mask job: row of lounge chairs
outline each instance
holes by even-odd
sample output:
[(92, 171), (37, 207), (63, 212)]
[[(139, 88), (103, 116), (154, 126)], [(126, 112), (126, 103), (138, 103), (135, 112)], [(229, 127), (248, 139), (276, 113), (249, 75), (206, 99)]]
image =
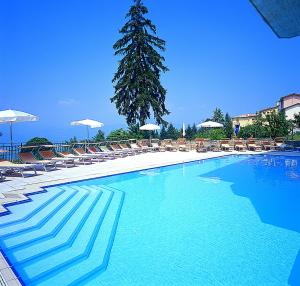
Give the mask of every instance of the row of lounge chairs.
[(93, 144), (81, 145), (77, 144), (72, 146), (67, 145), (61, 146), (59, 150), (56, 150), (56, 146), (50, 145), (22, 147), (19, 153), (20, 165), (6, 160), (0, 160), (0, 180), (4, 180), (4, 174), (19, 174), (24, 177), (24, 171), (32, 171), (36, 176), (38, 168), (45, 171), (54, 170), (59, 166), (67, 168), (81, 164), (85, 165), (103, 161), (126, 157), (148, 152), (183, 151), (195, 150), (199, 152), (216, 151), (244, 151), (249, 150), (253, 151), (270, 150), (277, 150), (284, 147), (284, 141), (280, 139), (274, 141), (270, 140), (258, 140), (251, 138), (247, 140), (242, 140), (238, 139), (232, 140), (207, 140), (202, 138), (198, 138), (193, 142), (188, 142), (182, 138), (175, 141), (167, 139), (160, 141), (153, 141), (150, 146), (148, 139), (134, 142), (119, 143), (121, 142), (113, 142), (107, 145), (103, 144)]
[(132, 143), (128, 144), (124, 143), (113, 143), (108, 146), (95, 144), (89, 144), (86, 146), (73, 146), (65, 145), (65, 151), (56, 151), (54, 145), (32, 146), (23, 147), (18, 155), (21, 163), (14, 163), (7, 160), (0, 160), (0, 181), (5, 179), (5, 174), (20, 174), (24, 177), (24, 171), (33, 171), (35, 176), (37, 173), (37, 169), (41, 169), (44, 171), (56, 170), (59, 165), (66, 168), (71, 167), (81, 164), (85, 165), (103, 161), (116, 159), (143, 153), (148, 152), (162, 151), (162, 147), (156, 142), (149, 146), (145, 140), (139, 143)]
[(245, 150), (254, 151), (261, 151), (282, 150), (285, 141), (259, 140), (252, 138), (245, 140), (236, 139), (232, 140), (226, 140), (212, 141), (199, 138), (196, 141), (196, 149), (198, 152), (215, 151), (234, 151), (232, 150), (241, 151), (247, 151)]

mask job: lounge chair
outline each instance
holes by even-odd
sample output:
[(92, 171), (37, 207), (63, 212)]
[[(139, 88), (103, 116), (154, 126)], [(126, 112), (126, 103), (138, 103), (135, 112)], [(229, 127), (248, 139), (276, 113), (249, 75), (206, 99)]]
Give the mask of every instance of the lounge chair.
[(247, 149), (247, 147), (242, 140), (235, 140), (234, 143), (234, 149), (238, 151), (246, 151)]
[(104, 145), (100, 145), (99, 148), (100, 150), (106, 154), (110, 154), (114, 158), (120, 157), (118, 158), (123, 157), (123, 152), (117, 151), (113, 151), (113, 150), (108, 148), (108, 147)]
[(274, 143), (273, 143), (270, 141), (262, 141), (261, 144), (262, 149), (267, 151), (274, 150), (275, 148)]
[(155, 142), (151, 142), (151, 144), (155, 151), (164, 152), (166, 151), (166, 148), (163, 146), (158, 144), (160, 143), (157, 141)]
[(126, 150), (122, 150), (122, 148), (116, 143), (112, 143), (111, 142), (110, 147), (114, 152), (118, 152), (122, 157), (125, 157), (129, 155), (132, 155), (132, 153), (130, 153)]
[(2, 170), (0, 168), (0, 181), (4, 181), (5, 179), (5, 177)]
[(211, 143), (211, 151), (215, 152), (219, 152), (221, 151), (220, 144), (218, 140), (212, 140)]
[(99, 148), (99, 150), (94, 146), (87, 146), (87, 149), (90, 154), (98, 155), (102, 155), (105, 159), (111, 160), (109, 159), (113, 159), (116, 157), (111, 153), (113, 152), (107, 152), (101, 151)]
[(39, 155), (45, 160), (50, 160), (54, 161), (58, 163), (62, 163), (63, 166), (67, 168), (67, 167), (72, 166), (74, 167), (75, 165), (75, 159), (73, 158), (71, 158), (57, 157), (53, 151), (51, 150), (39, 150)]
[(134, 155), (136, 154), (135, 150), (132, 149), (128, 147), (128, 145), (124, 143), (119, 143), (118, 145), (121, 149), (122, 151), (127, 152), (128, 155)]
[(256, 144), (256, 140), (254, 139), (248, 139), (247, 144), (248, 150), (253, 151), (261, 151), (262, 149), (262, 147), (261, 146)]
[(133, 150), (137, 153), (143, 153), (143, 149), (139, 146), (138, 147), (137, 143), (132, 142), (128, 144), (130, 145), (130, 146), (132, 150)]
[(177, 144), (179, 152), (180, 151), (188, 151), (188, 148), (186, 144), (186, 139), (182, 138), (178, 138), (180, 139), (177, 139)]
[(9, 161), (5, 160), (0, 160), (0, 166), (1, 170), (6, 172), (6, 173), (10, 172), (10, 171), (14, 173), (18, 173), (22, 175), (22, 177), (26, 177), (24, 175), (24, 171), (32, 170), (36, 176), (37, 174), (36, 169), (36, 165), (34, 164), (19, 164), (13, 163)]
[(88, 164), (92, 164), (92, 158), (88, 156), (87, 158), (87, 156), (75, 155), (69, 152), (65, 151), (61, 152), (58, 152), (59, 155), (65, 158), (71, 158), (75, 160), (77, 159), (78, 161), (76, 162), (81, 163), (85, 164), (83, 165)]
[(196, 151), (200, 153), (203, 153), (208, 151), (206, 147), (204, 145), (204, 141), (197, 140)]
[(34, 156), (32, 152), (20, 152), (19, 155), (20, 160), (25, 164), (31, 164), (38, 165), (42, 166), (45, 171), (48, 171), (48, 167), (51, 169), (57, 169), (57, 165), (56, 167), (57, 162), (52, 160), (39, 160)]
[(138, 145), (141, 147), (144, 152), (148, 152), (155, 151), (155, 148), (154, 148), (147, 143), (148, 140), (140, 140), (139, 142), (138, 140)]
[(167, 151), (177, 151), (177, 146), (174, 145), (171, 139), (164, 139), (162, 143), (164, 147), (165, 147)]
[(285, 143), (285, 141), (283, 137), (278, 137), (274, 139), (275, 144), (274, 148), (279, 151), (293, 151), (295, 149), (294, 146), (290, 145)]
[(229, 141), (230, 140), (221, 140), (220, 143), (221, 150), (226, 151), (232, 151), (234, 150), (234, 146), (231, 145)]
[(98, 162), (102, 162), (104, 161), (104, 157), (103, 155), (93, 154), (86, 153), (82, 147), (76, 147), (74, 148), (73, 149), (74, 153), (78, 155), (88, 157), (92, 159), (94, 161)]

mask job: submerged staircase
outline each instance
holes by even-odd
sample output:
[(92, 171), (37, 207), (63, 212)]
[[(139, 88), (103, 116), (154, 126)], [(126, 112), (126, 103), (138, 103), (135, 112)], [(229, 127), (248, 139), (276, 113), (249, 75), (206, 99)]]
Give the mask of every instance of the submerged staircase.
[(21, 281), (26, 285), (79, 285), (95, 274), (99, 274), (106, 269), (114, 239), (124, 199), (124, 192), (107, 186), (67, 186), (53, 187), (48, 193), (47, 199), (39, 201), (32, 209), (27, 211), (23, 216), (11, 214), (12, 218), (8, 221), (0, 224), (0, 245), (7, 259), (14, 267)]

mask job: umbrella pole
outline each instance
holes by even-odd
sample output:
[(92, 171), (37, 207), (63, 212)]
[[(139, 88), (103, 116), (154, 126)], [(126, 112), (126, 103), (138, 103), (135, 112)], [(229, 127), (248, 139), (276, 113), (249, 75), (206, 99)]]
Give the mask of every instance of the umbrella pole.
[(89, 128), (87, 125), (87, 137), (86, 144), (86, 148), (87, 150), (87, 145), (89, 141)]
[(13, 142), (12, 137), (12, 122), (10, 122), (10, 159), (12, 162), (12, 147), (13, 143), (12, 140)]

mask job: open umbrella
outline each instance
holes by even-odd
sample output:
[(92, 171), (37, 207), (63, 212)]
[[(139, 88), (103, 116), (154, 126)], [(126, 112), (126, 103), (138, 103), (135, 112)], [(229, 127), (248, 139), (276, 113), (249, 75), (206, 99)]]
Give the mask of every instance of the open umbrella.
[(207, 121), (197, 125), (198, 128), (219, 128), (223, 127), (223, 124), (216, 122), (211, 121)]
[[(142, 130), (151, 131), (159, 130), (160, 128), (160, 126), (153, 124), (147, 124), (142, 126), (138, 129)], [(150, 134), (150, 144), (151, 142), (151, 132)]]
[[(13, 139), (12, 126), (14, 123), (23, 122), (37, 121), (38, 119), (38, 117), (24, 112), (13, 110), (3, 110), (5, 111), (0, 111), (0, 123), (6, 123), (10, 124), (10, 140), (11, 152), (12, 150), (12, 145)], [(12, 151), (11, 154), (12, 156)]]
[(104, 126), (104, 124), (98, 121), (93, 120), (89, 119), (83, 119), (85, 120), (75, 121), (71, 122), (71, 125), (74, 126), (80, 126), (78, 125), (86, 126), (87, 130), (87, 138), (89, 141), (89, 128), (99, 128), (103, 126)]

